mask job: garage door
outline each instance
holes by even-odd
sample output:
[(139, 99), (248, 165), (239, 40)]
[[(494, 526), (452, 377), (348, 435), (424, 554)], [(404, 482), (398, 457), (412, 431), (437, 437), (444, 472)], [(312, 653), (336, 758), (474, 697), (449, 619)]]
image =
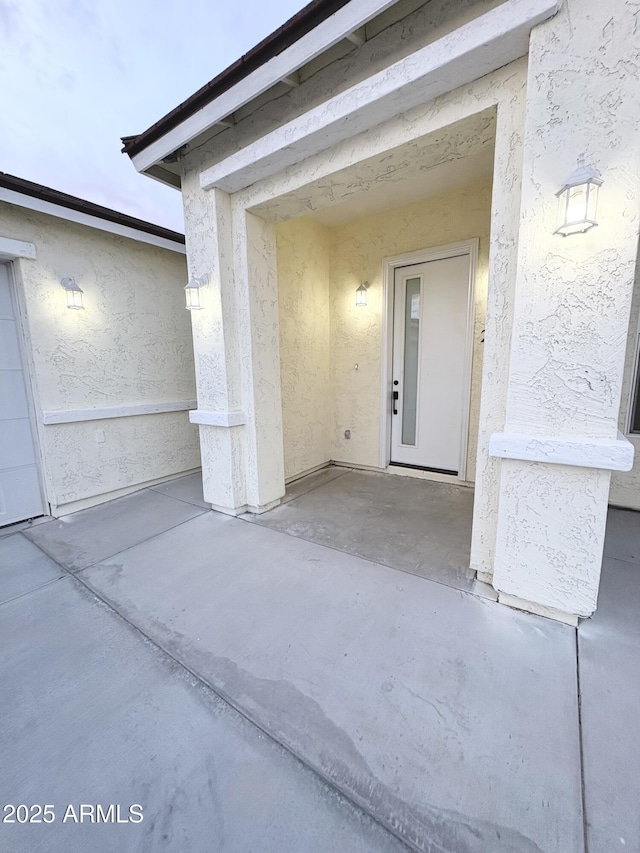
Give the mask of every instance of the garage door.
[(34, 442), (31, 426), (24, 373), (19, 344), (18, 329), (10, 286), (8, 266), (0, 263), (0, 527), (9, 524), (44, 514), (38, 474)]

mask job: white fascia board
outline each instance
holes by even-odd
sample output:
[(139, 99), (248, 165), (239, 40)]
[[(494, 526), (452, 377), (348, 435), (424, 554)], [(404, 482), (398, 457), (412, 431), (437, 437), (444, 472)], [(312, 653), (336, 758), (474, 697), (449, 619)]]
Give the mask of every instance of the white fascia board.
[(200, 182), (203, 189), (217, 188), (233, 193), (280, 172), (344, 140), (366, 131), (397, 115), (482, 77), (528, 53), (530, 33), (533, 27), (553, 16), (559, 9), (559, 0), (508, 0), (503, 4), (368, 78), (202, 172)]
[(37, 259), (36, 246), (32, 243), (5, 237), (0, 236), (0, 260), (13, 260), (18, 258)]
[(12, 190), (0, 187), (0, 200), (27, 209), (124, 237), (149, 244), (182, 254), (186, 254), (185, 245), (162, 237), (127, 226), (116, 223), (40, 199)]
[(229, 192), (235, 192), (273, 175), (348, 138), (364, 132), (392, 117), (473, 81), (526, 54), (528, 50), (531, 29), (557, 12), (559, 6), (557, 0), (508, 0), (502, 5), (356, 85), (208, 169), (201, 176), (201, 186), (206, 189), (216, 187)]
[(619, 431), (617, 439), (573, 439), (512, 433), (495, 433), (490, 437), (489, 455), (494, 457), (519, 460), (559, 464), (616, 471), (630, 471), (633, 465), (634, 447)]
[(247, 104), (315, 58), (396, 3), (398, 0), (352, 0), (296, 42), (243, 79), (160, 138), (132, 157), (133, 165), (141, 173), (215, 125), (232, 113)]

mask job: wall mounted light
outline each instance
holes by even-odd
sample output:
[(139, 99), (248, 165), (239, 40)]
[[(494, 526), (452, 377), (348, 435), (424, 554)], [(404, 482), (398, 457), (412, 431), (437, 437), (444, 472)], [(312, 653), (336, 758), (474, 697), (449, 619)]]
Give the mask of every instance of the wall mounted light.
[(367, 291), (369, 287), (369, 282), (365, 281), (356, 289), (356, 306), (367, 306)]
[(203, 307), (201, 297), (200, 289), (208, 284), (208, 276), (207, 275), (197, 278), (192, 276), (184, 289), (186, 297), (186, 306), (187, 310), (201, 310)]
[(573, 234), (585, 232), (598, 224), (596, 218), (599, 187), (602, 185), (603, 181), (599, 173), (591, 167), (585, 164), (585, 157), (582, 153), (578, 158), (577, 167), (562, 188), (556, 195), (558, 199), (558, 218), (557, 227), (554, 233), (565, 237)]
[(76, 282), (74, 277), (65, 277), (61, 279), (60, 284), (66, 292), (67, 298), (67, 307), (73, 309), (83, 309), (83, 291)]

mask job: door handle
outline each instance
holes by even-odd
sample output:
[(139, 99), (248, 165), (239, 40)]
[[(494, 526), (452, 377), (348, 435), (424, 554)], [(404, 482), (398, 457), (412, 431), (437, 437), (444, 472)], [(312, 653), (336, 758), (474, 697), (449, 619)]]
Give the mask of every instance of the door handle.
[(398, 411), (396, 407), (397, 402), (399, 398), (399, 392), (395, 390), (394, 390), (392, 394), (393, 406), (393, 414), (396, 415), (398, 414)]

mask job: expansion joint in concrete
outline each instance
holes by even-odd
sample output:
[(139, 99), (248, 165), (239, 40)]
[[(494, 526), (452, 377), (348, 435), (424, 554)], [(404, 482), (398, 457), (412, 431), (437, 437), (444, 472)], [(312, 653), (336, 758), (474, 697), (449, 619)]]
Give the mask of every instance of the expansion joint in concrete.
[[(47, 554), (63, 571), (110, 610), (145, 641), (150, 643), (205, 688), (210, 691), (223, 702), (294, 758), (309, 771), (321, 780), (324, 784), (350, 803), (353, 808), (361, 812), (404, 845), (406, 849), (415, 853), (426, 853), (430, 847), (418, 846), (413, 843), (386, 821), (369, 808), (367, 803), (353, 796), (352, 792), (346, 790), (283, 740), (277, 737), (256, 718), (224, 692), (218, 689), (195, 670), (186, 664), (171, 651), (156, 639), (150, 636), (116, 607), (113, 602), (98, 592), (80, 576), (80, 572), (75, 573)], [(36, 545), (42, 552), (47, 553), (40, 546)]]
[(578, 729), (579, 745), (580, 767), (581, 800), (582, 811), (584, 846), (584, 853), (589, 853), (588, 826), (586, 796), (585, 773), (584, 746), (582, 711), (582, 696), (580, 672), (579, 637), (577, 629), (575, 633), (576, 655), (576, 674), (577, 696)]

